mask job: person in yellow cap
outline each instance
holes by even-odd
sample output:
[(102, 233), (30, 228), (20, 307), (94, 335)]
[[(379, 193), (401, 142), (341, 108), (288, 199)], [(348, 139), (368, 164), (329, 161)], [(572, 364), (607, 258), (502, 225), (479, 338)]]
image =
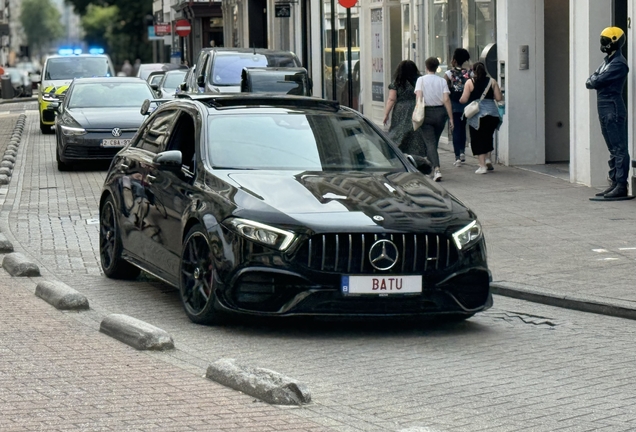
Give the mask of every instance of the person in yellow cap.
[(595, 200), (612, 200), (627, 199), (628, 191), (627, 183), (630, 163), (627, 138), (626, 107), (622, 97), (623, 89), (629, 70), (625, 57), (621, 54), (621, 49), (625, 42), (625, 34), (619, 27), (607, 27), (600, 34), (601, 51), (606, 54), (603, 62), (593, 74), (587, 79), (586, 88), (597, 90), (597, 106), (602, 133), (610, 153), (609, 166), (609, 178), (610, 186), (605, 190), (597, 194)]

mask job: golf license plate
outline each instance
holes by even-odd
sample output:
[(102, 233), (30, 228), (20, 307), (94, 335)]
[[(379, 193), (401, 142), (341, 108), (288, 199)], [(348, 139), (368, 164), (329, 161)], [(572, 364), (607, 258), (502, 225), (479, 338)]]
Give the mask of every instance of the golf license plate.
[(406, 294), (416, 294), (422, 292), (422, 275), (403, 276), (397, 275), (387, 275), (385, 276), (375, 275), (373, 276), (342, 276), (341, 285), (341, 290), (344, 295), (383, 295)]
[(122, 147), (130, 143), (131, 139), (103, 139), (101, 143), (102, 148), (103, 147)]

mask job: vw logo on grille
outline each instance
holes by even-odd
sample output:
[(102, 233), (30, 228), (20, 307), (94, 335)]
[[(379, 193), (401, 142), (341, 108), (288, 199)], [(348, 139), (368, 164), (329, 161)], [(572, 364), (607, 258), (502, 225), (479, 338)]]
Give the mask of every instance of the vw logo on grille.
[(118, 137), (121, 136), (122, 132), (120, 128), (113, 128), (111, 133), (114, 137)]
[(398, 260), (399, 254), (398, 249), (394, 243), (389, 240), (383, 239), (375, 242), (371, 247), (369, 251), (369, 259), (371, 264), (375, 269), (383, 271), (391, 269), (395, 265)]

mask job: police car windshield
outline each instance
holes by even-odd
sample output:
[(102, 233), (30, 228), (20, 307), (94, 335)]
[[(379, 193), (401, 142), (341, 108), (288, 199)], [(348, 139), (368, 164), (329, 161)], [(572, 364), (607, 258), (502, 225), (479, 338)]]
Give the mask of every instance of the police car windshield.
[(104, 57), (69, 57), (51, 58), (47, 61), (44, 80), (58, 80), (91, 77), (99, 77), (110, 76), (110, 69), (108, 64), (108, 60)]

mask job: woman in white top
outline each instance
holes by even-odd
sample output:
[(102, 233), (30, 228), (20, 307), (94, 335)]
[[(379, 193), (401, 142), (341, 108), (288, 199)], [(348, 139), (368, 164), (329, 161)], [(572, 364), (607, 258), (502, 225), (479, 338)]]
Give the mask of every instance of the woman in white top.
[(415, 89), (416, 98), (424, 97), (425, 107), (425, 118), (421, 128), (426, 150), (426, 156), (434, 167), (434, 174), (433, 179), (436, 181), (441, 181), (442, 177), (440, 169), (440, 164), (438, 152), (438, 148), (439, 140), (444, 129), (447, 120), (449, 120), (451, 129), (454, 127), (451, 104), (448, 85), (445, 79), (434, 74), (439, 66), (439, 59), (432, 57), (425, 60), (426, 74), (418, 79)]

